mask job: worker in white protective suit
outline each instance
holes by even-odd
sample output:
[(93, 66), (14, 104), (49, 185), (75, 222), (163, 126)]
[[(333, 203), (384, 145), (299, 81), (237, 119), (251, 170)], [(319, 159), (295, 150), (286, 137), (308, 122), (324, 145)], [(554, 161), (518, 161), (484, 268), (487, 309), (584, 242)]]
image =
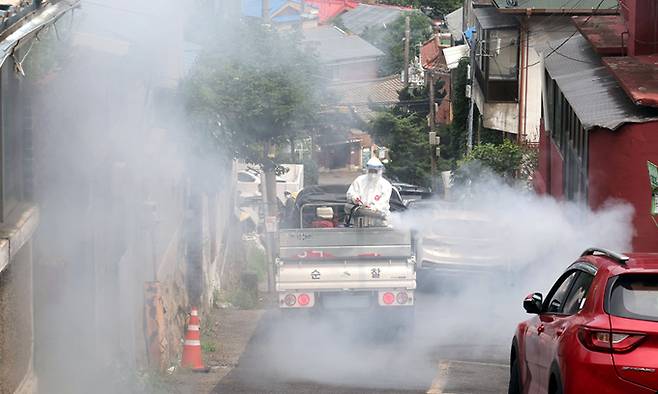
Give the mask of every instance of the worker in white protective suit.
[(362, 205), (370, 209), (384, 214), (387, 219), (390, 215), (390, 198), (392, 191), (392, 184), (382, 177), (384, 167), (380, 160), (373, 156), (366, 164), (367, 169), (367, 173), (359, 176), (352, 183), (347, 192), (347, 201), (357, 205)]

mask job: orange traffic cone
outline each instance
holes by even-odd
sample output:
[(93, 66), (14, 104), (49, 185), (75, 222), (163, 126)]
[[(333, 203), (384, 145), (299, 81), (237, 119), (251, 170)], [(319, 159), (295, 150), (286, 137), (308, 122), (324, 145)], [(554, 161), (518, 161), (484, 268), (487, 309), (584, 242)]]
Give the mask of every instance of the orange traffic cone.
[(181, 366), (185, 368), (190, 368), (194, 371), (201, 372), (208, 372), (210, 368), (206, 368), (203, 363), (200, 338), (200, 322), (197, 309), (193, 307), (191, 311), (184, 343)]

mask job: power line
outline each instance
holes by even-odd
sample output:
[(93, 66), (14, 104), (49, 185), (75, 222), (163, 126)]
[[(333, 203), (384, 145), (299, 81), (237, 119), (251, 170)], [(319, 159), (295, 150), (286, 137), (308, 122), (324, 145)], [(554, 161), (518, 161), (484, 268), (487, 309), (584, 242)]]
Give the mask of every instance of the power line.
[(555, 51), (556, 54), (565, 58), (575, 61), (588, 64), (598, 65), (598, 63), (593, 62), (585, 60), (575, 58), (564, 54), (558, 51)]
[[(552, 48), (551, 52), (547, 55), (544, 58), (544, 60), (548, 58), (553, 54), (555, 53), (563, 46), (580, 31), (577, 28), (573, 33), (555, 48)], [(586, 25), (594, 14), (592, 14), (588, 16), (588, 18), (582, 23), (581, 27)], [(540, 63), (541, 63), (542, 59), (530, 65), (525, 66), (526, 69), (530, 67), (532, 67)], [(598, 4), (594, 11), (598, 10), (605, 0), (601, 0)]]

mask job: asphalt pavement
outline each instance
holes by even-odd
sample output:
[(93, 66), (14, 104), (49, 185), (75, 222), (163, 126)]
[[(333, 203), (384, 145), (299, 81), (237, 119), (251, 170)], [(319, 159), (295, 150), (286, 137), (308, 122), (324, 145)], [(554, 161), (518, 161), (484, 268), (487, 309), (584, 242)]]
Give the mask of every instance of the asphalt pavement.
[(495, 311), (485, 307), (458, 305), (449, 297), (433, 294), (424, 296), (419, 294), (415, 326), (397, 337), (380, 336), (381, 327), (371, 323), (364, 324), (365, 316), (353, 313), (340, 316), (331, 315), (308, 318), (283, 319), (275, 309), (264, 312), (237, 365), (216, 386), (212, 393), (434, 393), (506, 393), (508, 380), (508, 359), (510, 334), (504, 325), (497, 325)]

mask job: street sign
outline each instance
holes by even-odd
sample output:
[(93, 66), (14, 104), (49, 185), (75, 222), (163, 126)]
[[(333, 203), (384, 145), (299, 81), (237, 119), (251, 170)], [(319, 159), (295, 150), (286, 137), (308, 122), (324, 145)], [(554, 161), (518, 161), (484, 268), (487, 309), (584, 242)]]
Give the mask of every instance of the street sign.
[(275, 216), (268, 216), (265, 221), (266, 231), (266, 232), (270, 233), (274, 233), (278, 231), (277, 221), (277, 217)]
[(429, 132), (429, 144), (432, 145), (436, 145), (437, 143), (437, 133), (433, 131)]

